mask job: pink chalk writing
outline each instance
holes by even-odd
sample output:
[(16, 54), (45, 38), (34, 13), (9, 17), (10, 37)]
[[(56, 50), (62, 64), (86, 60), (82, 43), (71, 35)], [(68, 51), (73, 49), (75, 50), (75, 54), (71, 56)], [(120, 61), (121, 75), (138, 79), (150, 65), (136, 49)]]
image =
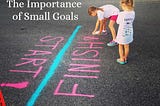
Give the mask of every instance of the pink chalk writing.
[[(47, 35), (49, 36), (46, 36), (40, 39), (40, 42), (47, 42), (52, 41), (56, 41), (60, 42), (64, 40), (64, 37), (58, 37)], [(58, 41), (58, 39), (59, 39), (59, 40)]]
[(28, 86), (29, 82), (27, 81), (23, 82), (17, 83), (1, 83), (0, 86), (3, 87), (10, 87), (19, 89), (26, 88)]
[[(101, 42), (78, 42), (79, 46), (76, 48), (86, 48), (93, 49), (91, 48), (97, 49), (98, 48), (102, 49), (103, 48), (102, 45), (103, 44), (105, 43)], [(83, 44), (89, 44), (89, 46), (84, 45), (86, 46), (80, 46)], [(94, 46), (95, 45), (97, 46)]]
[(64, 40), (64, 37), (57, 37), (51, 36), (47, 36), (40, 39), (41, 43), (42, 42), (55, 41), (57, 43), (55, 44), (50, 45), (48, 44), (44, 45), (44, 44), (39, 45), (35, 45), (35, 46), (46, 47), (51, 47), (52, 50), (56, 49), (59, 44)]
[(60, 80), (60, 81), (55, 91), (54, 90), (54, 95), (68, 96), (73, 96), (84, 97), (93, 98), (94, 96), (95, 95), (81, 94), (75, 93), (77, 92), (78, 84), (74, 84), (73, 88), (72, 89), (72, 93), (68, 93), (60, 92), (60, 88), (64, 81), (65, 80)]
[(64, 77), (77, 78), (84, 78), (93, 79), (97, 79), (99, 77), (97, 76), (87, 76), (75, 75), (71, 75), (65, 74)]
[[(91, 36), (85, 36), (81, 39), (84, 41), (77, 42), (77, 46), (74, 48), (77, 50), (72, 51), (71, 56), (71, 63), (68, 64), (69, 68), (67, 69), (69, 73), (68, 75), (67, 73), (63, 75), (64, 79), (66, 80), (70, 78), (71, 79), (86, 79), (95, 80), (99, 78), (100, 69), (101, 65), (100, 66), (101, 59), (98, 57), (100, 57), (99, 50), (103, 48), (104, 47), (104, 43), (99, 41), (100, 40), (99, 37)], [(71, 93), (63, 92), (59, 91), (61, 90), (59, 89), (63, 87), (64, 80), (60, 80), (60, 81), (54, 92), (54, 95), (64, 96), (68, 96), (85, 97), (91, 98), (95, 97), (94, 95), (82, 94), (77, 93), (78, 84), (75, 83), (73, 86), (72, 91)], [(91, 73), (95, 75), (86, 75), (87, 74), (91, 74)], [(78, 88), (81, 89), (83, 88)], [(85, 62), (87, 63), (84, 63)], [(85, 76), (84, 74), (85, 73)]]
[[(28, 49), (28, 53), (24, 54), (25, 57), (30, 56), (30, 58), (20, 58), (21, 62), (15, 65), (19, 69), (15, 69), (9, 70), (9, 72), (16, 73), (24, 73), (31, 74), (33, 79), (37, 78), (37, 77), (43, 70), (44, 65), (43, 67), (43, 65), (49, 60), (43, 57), (47, 55), (51, 55), (54, 51), (53, 50), (57, 48), (58, 50), (58, 45), (59, 45), (64, 41), (64, 37), (60, 37), (59, 35), (58, 37), (47, 35), (49, 36), (45, 36), (40, 39), (40, 42), (41, 44), (34, 47), (41, 46), (37, 49), (29, 50)], [(15, 83), (7, 82), (8, 83), (5, 82), (0, 84), (0, 87), (9, 87), (13, 88), (20, 89), (26, 88), (29, 84), (31, 82), (27, 81), (22, 82)], [(41, 48), (43, 49), (41, 51), (40, 48), (41, 47), (47, 47), (48, 44), (48, 47), (52, 47), (48, 49), (50, 50), (45, 50), (45, 51), (43, 50), (45, 48)], [(24, 66), (25, 64), (25, 66), (29, 65), (29, 68), (28, 66), (27, 69), (24, 69), (25, 68), (27, 67), (22, 67), (20, 66)], [(36, 70), (30, 69), (29, 69), (31, 65)], [(39, 67), (38, 68), (38, 69), (35, 68)], [(36, 59), (35, 57), (36, 55)], [(21, 68), (22, 68), (21, 70), (20, 67)]]
[(43, 59), (39, 58), (40, 59), (36, 58), (21, 58), (21, 60), (28, 60), (22, 63), (16, 64), (16, 66), (20, 66), (25, 65), (31, 63), (32, 63), (33, 66), (39, 66), (45, 63), (46, 63), (47, 59)]
[[(99, 55), (99, 51), (97, 50), (87, 50), (84, 52), (83, 52), (80, 50), (76, 50), (72, 52), (72, 56), (81, 56), (93, 53), (95, 54), (91, 57), (95, 57), (94, 58), (98, 56)], [(80, 52), (80, 53), (79, 54), (79, 52)]]
[(41, 71), (42, 71), (43, 67), (44, 66), (41, 66), (37, 69), (39, 70), (34, 71), (24, 70), (10, 70), (8, 71), (13, 72), (26, 73), (30, 73), (34, 74), (33, 77), (34, 78), (36, 78)]
[(99, 38), (94, 36), (85, 36), (84, 35), (83, 40), (87, 41), (90, 40), (88, 41), (95, 40), (99, 40)]
[(98, 61), (98, 62), (102, 60), (98, 59), (94, 59), (82, 58), (72, 58), (72, 60), (78, 61), (76, 60), (87, 61), (96, 61), (94, 62)]
[(30, 56), (43, 55), (48, 55), (53, 53), (48, 51), (35, 50), (28, 50), (28, 51), (33, 53), (29, 54), (25, 54), (24, 56)]
[[(89, 70), (90, 68), (97, 68), (97, 67), (100, 67), (100, 65), (97, 65), (97, 64), (70, 64), (70, 66), (74, 66), (75, 68), (70, 68), (70, 69), (68, 69), (68, 71), (79, 71), (79, 72), (101, 72), (99, 70), (93, 70), (93, 69), (92, 70)], [(85, 69), (88, 69), (88, 70), (85, 70)], [(89, 68), (89, 69), (88, 69)]]

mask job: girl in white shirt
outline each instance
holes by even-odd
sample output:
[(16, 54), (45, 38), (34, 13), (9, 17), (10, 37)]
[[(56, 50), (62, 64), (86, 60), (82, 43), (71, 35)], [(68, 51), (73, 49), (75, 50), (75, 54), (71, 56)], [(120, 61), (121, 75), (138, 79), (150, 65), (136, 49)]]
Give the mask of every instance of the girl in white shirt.
[[(94, 31), (92, 33), (93, 35), (97, 35), (95, 34), (99, 35), (103, 32), (106, 32), (106, 24), (107, 20), (110, 20), (109, 25), (108, 25), (112, 35), (113, 40), (109, 43), (106, 45), (110, 46), (114, 46), (118, 44), (115, 41), (116, 36), (116, 32), (114, 26), (114, 25), (116, 22), (118, 16), (119, 10), (118, 8), (112, 5), (105, 5), (98, 8), (99, 7), (96, 7), (92, 6), (88, 8), (88, 14), (91, 16), (96, 16), (98, 17)], [(98, 31), (99, 24), (100, 26), (99, 30)]]
[(118, 63), (124, 65), (122, 64), (126, 64), (127, 62), (127, 60), (129, 52), (129, 45), (133, 40), (133, 23), (135, 16), (135, 14), (133, 4), (133, 0), (121, 0), (120, 3), (121, 6), (124, 11), (120, 12), (117, 19), (117, 24), (119, 24), (119, 26), (117, 36), (115, 41), (119, 44), (119, 54), (120, 58), (118, 59), (117, 60)]

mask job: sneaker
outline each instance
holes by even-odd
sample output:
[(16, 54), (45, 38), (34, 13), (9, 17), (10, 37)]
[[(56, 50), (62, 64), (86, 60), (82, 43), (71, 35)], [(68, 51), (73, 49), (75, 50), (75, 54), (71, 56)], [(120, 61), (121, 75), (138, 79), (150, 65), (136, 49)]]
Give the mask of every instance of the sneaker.
[(108, 31), (106, 30), (102, 30), (103, 33), (106, 33)]
[(109, 46), (115, 46), (119, 44), (113, 40), (108, 43), (106, 44)]
[(102, 34), (105, 35), (107, 35), (107, 30), (102, 30)]

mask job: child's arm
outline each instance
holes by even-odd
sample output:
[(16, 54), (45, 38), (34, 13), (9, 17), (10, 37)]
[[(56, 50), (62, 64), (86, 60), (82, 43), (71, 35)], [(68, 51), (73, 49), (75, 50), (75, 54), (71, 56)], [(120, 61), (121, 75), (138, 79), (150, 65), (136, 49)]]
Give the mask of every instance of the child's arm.
[(91, 33), (93, 34), (98, 30), (99, 24), (99, 20), (97, 18), (97, 20), (94, 31)]
[(96, 34), (96, 31), (98, 30), (99, 24), (100, 26), (100, 30), (99, 28), (98, 35), (100, 35), (101, 34), (104, 26), (103, 24), (104, 22), (103, 21), (105, 20), (101, 20), (97, 19), (96, 25), (94, 31), (93, 30), (92, 34)]
[(104, 21), (103, 23), (104, 20), (101, 20), (99, 21), (100, 25), (99, 34), (101, 34), (103, 29), (103, 28), (104, 24), (103, 26)]

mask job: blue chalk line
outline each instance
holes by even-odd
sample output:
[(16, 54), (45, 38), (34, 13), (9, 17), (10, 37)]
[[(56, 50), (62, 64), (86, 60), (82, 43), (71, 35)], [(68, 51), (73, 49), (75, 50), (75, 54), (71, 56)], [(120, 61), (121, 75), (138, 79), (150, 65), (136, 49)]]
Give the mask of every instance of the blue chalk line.
[(78, 25), (73, 32), (66, 43), (57, 55), (53, 61), (53, 62), (50, 67), (47, 73), (44, 78), (43, 78), (41, 82), (37, 88), (28, 101), (26, 105), (27, 106), (34, 106), (35, 103), (41, 92), (47, 84), (48, 82), (54, 74), (58, 66), (63, 58), (64, 55), (66, 51), (67, 51), (71, 44), (78, 32), (81, 27), (82, 26)]

